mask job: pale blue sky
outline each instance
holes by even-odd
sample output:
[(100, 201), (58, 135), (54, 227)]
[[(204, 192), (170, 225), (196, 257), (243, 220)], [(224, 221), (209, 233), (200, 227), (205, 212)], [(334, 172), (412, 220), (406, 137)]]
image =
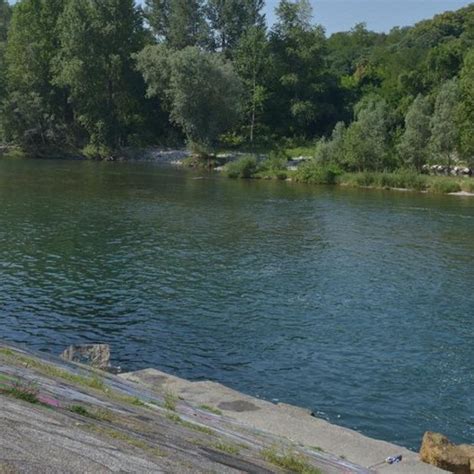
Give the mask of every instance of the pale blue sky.
[[(314, 10), (314, 20), (324, 26), (328, 33), (347, 30), (359, 22), (366, 22), (369, 29), (377, 31), (388, 31), (395, 26), (405, 26), (413, 24), (420, 20), (430, 18), (436, 14), (449, 10), (454, 10), (469, 5), (473, 1), (463, 0), (311, 0)], [(268, 20), (273, 21), (273, 11), (279, 0), (267, 0)]]
[[(329, 34), (338, 31), (345, 31), (350, 29), (357, 23), (363, 22), (367, 23), (369, 29), (377, 31), (388, 31), (395, 26), (406, 26), (411, 25), (421, 20), (430, 18), (436, 14), (449, 10), (455, 10), (474, 2), (467, 0), (310, 0), (314, 9), (314, 18), (315, 22), (323, 25)], [(274, 19), (274, 10), (279, 0), (266, 0), (267, 5), (266, 10), (268, 20), (271, 24)], [(144, 0), (137, 0), (141, 4)], [(15, 0), (10, 0), (11, 4)]]

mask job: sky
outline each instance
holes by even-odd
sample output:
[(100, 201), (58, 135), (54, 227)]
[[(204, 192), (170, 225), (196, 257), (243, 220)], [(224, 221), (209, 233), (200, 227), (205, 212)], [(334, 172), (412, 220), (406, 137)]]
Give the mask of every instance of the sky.
[[(336, 32), (349, 30), (357, 23), (366, 22), (369, 29), (380, 32), (387, 32), (395, 26), (406, 26), (411, 25), (421, 20), (430, 18), (439, 13), (449, 10), (455, 10), (474, 2), (466, 0), (311, 0), (314, 11), (314, 21), (324, 26), (328, 34)], [(267, 17), (270, 23), (274, 20), (274, 10), (279, 0), (267, 0)]]
[[(310, 0), (314, 9), (314, 21), (324, 26), (329, 35), (335, 32), (349, 30), (357, 23), (365, 22), (369, 29), (380, 32), (387, 32), (395, 26), (409, 26), (421, 20), (430, 18), (439, 13), (449, 10), (455, 10), (474, 2), (467, 0)], [(273, 23), (275, 18), (274, 13), (278, 0), (266, 0), (266, 12), (269, 24)], [(10, 0), (10, 4), (16, 2), (14, 0)], [(138, 0), (140, 4), (145, 0)]]

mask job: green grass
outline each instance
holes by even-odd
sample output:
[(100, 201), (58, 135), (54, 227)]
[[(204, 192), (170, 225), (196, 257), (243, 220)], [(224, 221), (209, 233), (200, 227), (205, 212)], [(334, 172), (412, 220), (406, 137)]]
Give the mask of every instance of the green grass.
[(240, 451), (239, 447), (232, 444), (221, 442), (217, 442), (212, 446), (216, 449), (230, 455), (237, 455), (241, 452)]
[(469, 192), (474, 192), (474, 179), (458, 177), (440, 176), (428, 176), (420, 174), (412, 170), (400, 170), (392, 172), (372, 172), (346, 173), (338, 178), (339, 184), (355, 187), (370, 187), (380, 189), (404, 189), (416, 191), (426, 191), (430, 193), (441, 194), (446, 194), (458, 192), (462, 190)]
[(308, 145), (289, 147), (285, 148), (284, 151), (290, 158), (294, 158), (303, 156), (304, 157), (311, 157), (311, 158), (315, 157), (316, 151), (316, 144), (308, 144)]
[(297, 453), (288, 451), (283, 453), (278, 453), (275, 448), (269, 448), (260, 452), (263, 459), (272, 464), (281, 468), (297, 474), (323, 474), (320, 470), (311, 465), (306, 457)]
[(158, 457), (162, 457), (166, 455), (165, 453), (158, 448), (150, 446), (149, 444), (142, 440), (131, 436), (126, 432), (111, 428), (107, 427), (92, 425), (86, 425), (85, 428), (97, 434), (119, 441), (123, 442), (131, 446), (135, 447), (151, 454)]
[(7, 349), (2, 349), (0, 353), (14, 359), (17, 362), (35, 370), (36, 370), (44, 375), (60, 379), (82, 386), (88, 387), (96, 390), (105, 391), (106, 387), (102, 379), (96, 374), (89, 376), (85, 376), (69, 372), (54, 365), (45, 363), (38, 360)]
[(7, 348), (0, 348), (0, 355), (3, 355), (8, 357), (12, 357), (16, 354), (13, 351)]
[(202, 410), (207, 411), (214, 414), (222, 416), (223, 415), (222, 411), (214, 407), (207, 405), (203, 404), (198, 407), (199, 408)]
[(210, 435), (215, 435), (215, 432), (211, 429), (205, 426), (200, 425), (183, 420), (180, 416), (174, 413), (170, 413), (165, 416), (169, 419), (169, 420), (184, 427), (192, 430)]
[(177, 406), (178, 401), (178, 397), (174, 394), (171, 392), (167, 392), (164, 397), (164, 407), (169, 410), (171, 411), (175, 411)]
[(434, 193), (441, 194), (446, 194), (460, 192), (462, 189), (459, 179), (455, 178), (445, 177), (431, 177), (429, 181), (430, 185), (429, 187), (429, 191)]
[(33, 404), (37, 404), (41, 402), (38, 400), (39, 391), (37, 384), (31, 383), (23, 384), (17, 381), (13, 386), (6, 388), (0, 390), (0, 392), (11, 397)]
[(114, 419), (114, 415), (110, 410), (104, 409), (95, 409), (92, 411), (80, 405), (73, 405), (69, 407), (69, 411), (78, 415), (81, 416), (97, 420), (110, 422)]

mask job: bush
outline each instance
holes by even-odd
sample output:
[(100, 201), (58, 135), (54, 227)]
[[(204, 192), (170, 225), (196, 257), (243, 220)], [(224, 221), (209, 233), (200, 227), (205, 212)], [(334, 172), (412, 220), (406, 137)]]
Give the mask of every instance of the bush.
[(240, 178), (247, 179), (253, 177), (257, 171), (257, 161), (255, 157), (251, 156), (245, 156), (236, 161), (231, 162), (226, 165), (224, 169), (225, 175), (229, 178), (236, 179)]
[(429, 190), (434, 193), (446, 194), (460, 192), (461, 190), (461, 186), (458, 180), (444, 177), (438, 178), (432, 178)]
[(276, 178), (281, 180), (285, 180), (288, 176), (287, 165), (288, 161), (288, 157), (285, 152), (286, 151), (280, 149), (271, 152), (266, 160), (259, 164), (258, 169), (258, 175), (263, 178)]
[(313, 160), (302, 165), (300, 167), (295, 174), (295, 180), (298, 181), (313, 184), (336, 184), (338, 176), (341, 174), (341, 170), (337, 167), (333, 165), (322, 165)]

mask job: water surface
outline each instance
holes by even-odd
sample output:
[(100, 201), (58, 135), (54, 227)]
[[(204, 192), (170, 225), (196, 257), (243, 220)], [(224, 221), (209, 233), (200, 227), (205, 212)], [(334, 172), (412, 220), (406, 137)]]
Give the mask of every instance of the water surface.
[(154, 367), (194, 380), (212, 379), (253, 395), (307, 407), (323, 418), (379, 438), (417, 448), (425, 430), (441, 431), (459, 442), (474, 442), (474, 264), (474, 199), (297, 185), (288, 183), (235, 181), (160, 168), (155, 165), (48, 161), (0, 161), (0, 337), (56, 354), (72, 343), (105, 342), (112, 344), (115, 363), (127, 370)]

